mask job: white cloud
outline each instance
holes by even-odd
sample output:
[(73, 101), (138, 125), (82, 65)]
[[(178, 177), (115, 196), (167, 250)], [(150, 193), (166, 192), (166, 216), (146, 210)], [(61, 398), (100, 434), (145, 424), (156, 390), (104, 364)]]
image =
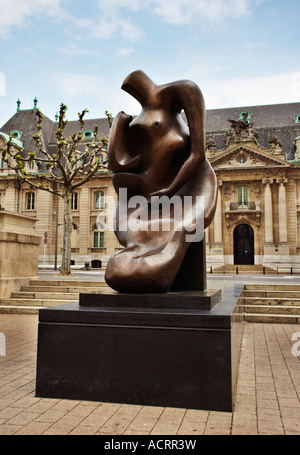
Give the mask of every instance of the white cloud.
[(300, 91), (300, 73), (282, 73), (264, 77), (225, 80), (221, 79), (220, 80), (198, 81), (200, 87), (203, 92), (207, 109), (231, 107), (238, 106), (249, 106), (269, 104), (275, 104), (295, 102), (299, 101)]
[(120, 111), (123, 110), (132, 115), (136, 115), (141, 109), (140, 104), (131, 96), (121, 90), (121, 81), (115, 82), (111, 78), (107, 78), (90, 74), (59, 72), (54, 72), (51, 76), (51, 91), (53, 99), (58, 99), (62, 102), (68, 105), (70, 118), (76, 118), (76, 105), (79, 110), (85, 107), (89, 108), (90, 114), (94, 117), (99, 117), (104, 116), (104, 111), (108, 110), (115, 115)]
[(43, 14), (45, 14), (50, 17), (58, 17), (62, 12), (61, 6), (62, 0), (31, 0), (30, 2), (27, 0), (0, 0), (0, 38), (9, 38), (15, 29), (23, 28), (28, 26), (30, 18), (36, 16)]
[(108, 1), (106, 0), (98, 0), (97, 3), (100, 10), (104, 12), (110, 12), (120, 10), (120, 8), (129, 9), (127, 10), (135, 11), (139, 11), (143, 5), (149, 4), (149, 0), (112, 0)]
[(52, 84), (57, 92), (64, 97), (64, 102), (68, 103), (83, 95), (88, 96), (95, 94), (95, 97), (103, 85), (103, 81), (101, 77), (90, 74), (72, 73), (65, 72), (61, 72), (57, 71), (52, 74)]
[(300, 99), (300, 72), (295, 72), (297, 73), (293, 73), (292, 78), (292, 91), (296, 99)]
[(6, 96), (6, 81), (5, 74), (0, 72), (0, 96)]
[(165, 1), (163, 2), (154, 0), (150, 2), (154, 5), (154, 12), (167, 22), (175, 24), (183, 24), (196, 23), (202, 20), (206, 20), (216, 22), (229, 18), (236, 19), (249, 15), (249, 0), (170, 0)]
[(94, 38), (107, 39), (119, 38), (123, 38), (130, 41), (136, 41), (143, 33), (139, 25), (135, 24), (128, 20), (122, 18), (117, 15), (113, 14), (103, 14), (98, 21), (95, 22), (92, 28), (89, 32), (89, 35)]
[(101, 55), (101, 51), (92, 47), (82, 47), (74, 43), (67, 46), (59, 48), (58, 51), (64, 55), (70, 58), (76, 56), (85, 56), (92, 55), (96, 56), (96, 55), (100, 56)]
[(71, 0), (0, 0), (0, 38), (7, 38), (13, 34), (16, 29), (29, 27), (31, 18), (47, 16), (65, 22), (67, 31), (70, 27), (84, 32), (86, 37), (105, 39), (120, 38), (134, 42), (143, 35), (143, 30), (135, 13), (142, 13), (158, 16), (162, 21), (176, 25), (197, 23), (218, 22), (230, 18), (237, 19), (249, 14), (250, 0), (129, 0), (99, 0), (95, 3), (99, 11), (99, 15), (91, 16), (75, 16), (71, 9)]
[(134, 49), (125, 47), (120, 47), (120, 48), (116, 50), (116, 55), (120, 56), (121, 57), (125, 57), (133, 53), (134, 51)]
[(225, 18), (239, 18), (249, 14), (250, 4), (250, 0), (160, 0), (111, 0), (108, 2), (105, 0), (98, 0), (98, 6), (100, 10), (108, 15), (120, 13), (121, 9), (135, 12), (143, 10), (153, 13), (161, 17), (164, 21), (175, 24), (188, 23), (193, 23), (197, 22), (201, 19), (216, 21), (222, 20)]
[(174, 25), (191, 24), (202, 22), (219, 22), (225, 19), (238, 19), (246, 16), (250, 13), (249, 0), (147, 0), (111, 0), (108, 2), (105, 0), (98, 0), (98, 7), (101, 14), (100, 20), (92, 32), (93, 36), (100, 38), (108, 38), (121, 37), (135, 42), (143, 33), (141, 27), (132, 18), (128, 19), (128, 12), (134, 13), (138, 12), (155, 15), (163, 21)]

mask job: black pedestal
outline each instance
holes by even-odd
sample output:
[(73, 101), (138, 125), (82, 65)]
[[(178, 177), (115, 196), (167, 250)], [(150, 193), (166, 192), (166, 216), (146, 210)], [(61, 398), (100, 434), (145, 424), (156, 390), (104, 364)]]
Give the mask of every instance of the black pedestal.
[[(242, 308), (241, 287), (233, 287), (230, 291), (223, 292), (222, 300), (210, 310), (153, 308), (101, 306), (95, 307), (84, 306), (74, 303), (40, 310), (39, 321), (36, 391), (37, 397), (60, 398), (146, 405), (229, 411), (233, 410), (234, 394), (237, 377), (239, 356), (242, 336)], [(185, 298), (187, 302), (189, 297), (187, 292)]]
[(173, 292), (162, 294), (130, 294), (118, 293), (111, 290), (108, 292), (94, 292), (86, 294), (82, 293), (79, 300), (80, 305), (90, 307), (115, 308), (126, 309), (124, 308), (149, 309), (158, 309), (179, 310), (181, 309), (210, 310), (221, 300), (222, 294), (221, 290), (190, 291), (182, 292)]

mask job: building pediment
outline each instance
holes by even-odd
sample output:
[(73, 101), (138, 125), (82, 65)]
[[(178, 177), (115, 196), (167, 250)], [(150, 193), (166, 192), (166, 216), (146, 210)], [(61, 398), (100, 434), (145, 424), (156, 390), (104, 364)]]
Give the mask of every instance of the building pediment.
[(229, 147), (223, 151), (208, 157), (209, 160), (212, 166), (215, 170), (219, 169), (238, 170), (244, 169), (265, 168), (265, 167), (272, 168), (287, 168), (291, 166), (283, 159), (283, 155), (278, 156), (273, 154), (266, 149), (262, 149), (254, 144), (251, 148), (244, 145), (239, 145), (233, 148)]

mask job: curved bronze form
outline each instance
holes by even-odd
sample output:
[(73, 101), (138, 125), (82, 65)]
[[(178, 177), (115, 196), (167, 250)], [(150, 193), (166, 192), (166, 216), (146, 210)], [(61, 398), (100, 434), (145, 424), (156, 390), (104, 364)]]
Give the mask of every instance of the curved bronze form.
[[(116, 210), (116, 235), (124, 249), (111, 256), (108, 262), (105, 278), (108, 285), (119, 292), (132, 293), (159, 293), (172, 291), (177, 276), (182, 270), (188, 250), (197, 248), (197, 243), (187, 241), (186, 234), (196, 227), (197, 221), (194, 214), (197, 196), (204, 196), (204, 229), (212, 222), (216, 207), (217, 187), (215, 174), (205, 156), (205, 107), (202, 93), (196, 84), (186, 80), (158, 86), (143, 71), (135, 71), (125, 79), (122, 88), (140, 102), (142, 109), (141, 114), (134, 119), (121, 111), (115, 118), (112, 126), (109, 143), (109, 166), (113, 174), (113, 184), (117, 194), (122, 189), (126, 189), (127, 201), (119, 200)], [(156, 217), (150, 216), (151, 206), (164, 195), (179, 203), (187, 196), (193, 198), (187, 219), (181, 225), (181, 229), (175, 228), (175, 203), (169, 216), (172, 229), (166, 230), (161, 228), (165, 216), (162, 210), (156, 213)], [(148, 229), (143, 230), (143, 222), (139, 231), (130, 229), (130, 218), (136, 216), (138, 210), (142, 221), (148, 220)], [(124, 207), (134, 195), (143, 197), (147, 204), (142, 207)], [(183, 122), (181, 111), (185, 110), (188, 126)], [(184, 291), (186, 286), (182, 282), (180, 286)], [(181, 207), (183, 213), (183, 203)]]

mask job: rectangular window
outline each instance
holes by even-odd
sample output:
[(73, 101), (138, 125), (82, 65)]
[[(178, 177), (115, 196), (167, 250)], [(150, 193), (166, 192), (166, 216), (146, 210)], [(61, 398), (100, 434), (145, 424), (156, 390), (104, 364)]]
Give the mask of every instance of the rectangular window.
[(94, 231), (94, 248), (103, 248), (104, 246), (104, 232), (98, 231)]
[(78, 210), (78, 194), (79, 193), (75, 192), (73, 193), (72, 194), (71, 209), (74, 210)]
[(95, 208), (98, 209), (104, 209), (104, 192), (102, 191), (100, 191), (95, 193)]
[(34, 210), (35, 208), (35, 193), (31, 192), (26, 194), (26, 209), (29, 210)]
[(243, 206), (248, 205), (248, 187), (239, 187), (238, 190), (238, 204), (239, 206)]

